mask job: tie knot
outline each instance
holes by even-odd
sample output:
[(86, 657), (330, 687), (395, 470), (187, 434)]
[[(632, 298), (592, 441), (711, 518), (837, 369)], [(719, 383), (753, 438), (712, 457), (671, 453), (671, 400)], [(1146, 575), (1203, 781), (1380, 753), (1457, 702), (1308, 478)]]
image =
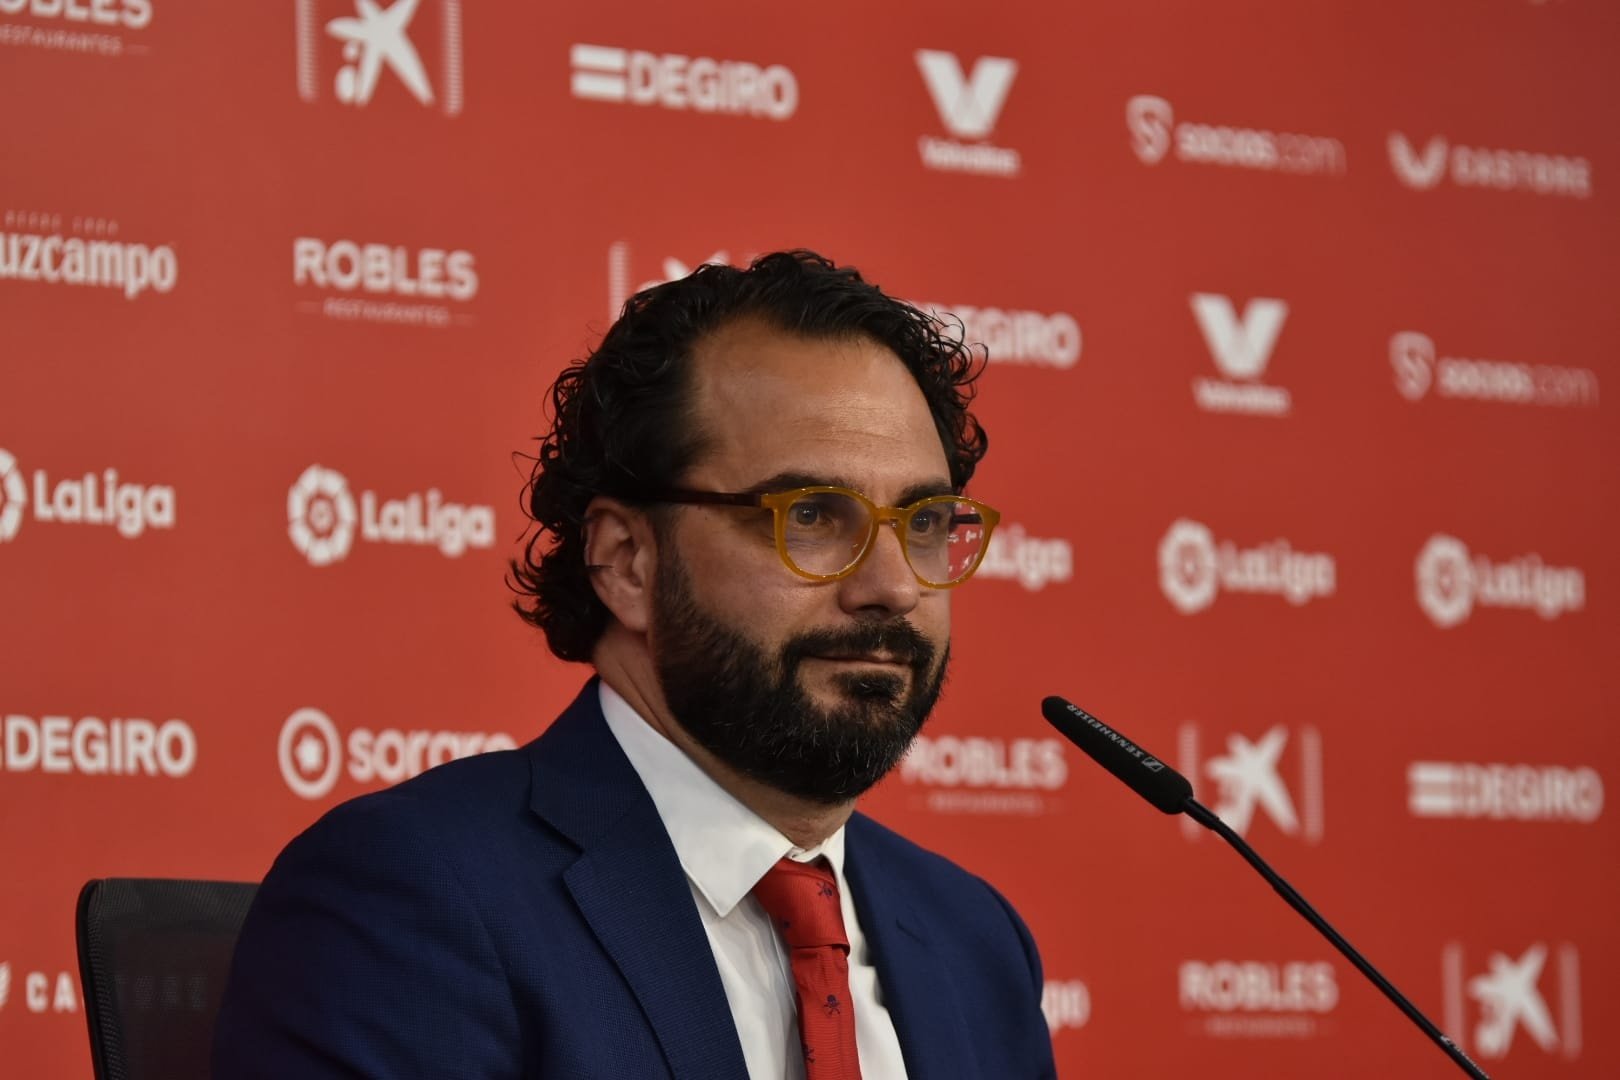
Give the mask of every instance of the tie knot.
[(784, 858), (776, 863), (754, 887), (753, 892), (779, 929), (789, 947), (794, 949), (833, 946), (848, 950), (848, 941), (843, 924), (839, 893), (833, 873), (822, 864), (804, 864)]

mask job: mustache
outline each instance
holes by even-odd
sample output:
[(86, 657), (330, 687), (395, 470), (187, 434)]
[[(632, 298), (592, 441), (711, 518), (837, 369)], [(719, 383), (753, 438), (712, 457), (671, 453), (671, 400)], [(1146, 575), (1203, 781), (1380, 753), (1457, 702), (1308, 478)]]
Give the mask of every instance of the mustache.
[(781, 653), (784, 669), (795, 670), (803, 659), (814, 656), (853, 653), (886, 653), (918, 672), (925, 672), (932, 666), (936, 652), (935, 646), (918, 630), (903, 618), (881, 622), (867, 622), (845, 629), (828, 629), (807, 631), (790, 639), (783, 647)]

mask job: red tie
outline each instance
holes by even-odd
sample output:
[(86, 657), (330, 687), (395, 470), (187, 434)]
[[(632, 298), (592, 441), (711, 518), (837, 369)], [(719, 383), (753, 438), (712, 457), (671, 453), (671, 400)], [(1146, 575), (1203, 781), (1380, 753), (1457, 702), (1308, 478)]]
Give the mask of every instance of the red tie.
[(783, 857), (752, 890), (782, 934), (789, 951), (796, 991), (807, 1080), (860, 1080), (853, 1009), (848, 986), (848, 942), (843, 923), (838, 889), (833, 873), (818, 861), (816, 865), (798, 863)]

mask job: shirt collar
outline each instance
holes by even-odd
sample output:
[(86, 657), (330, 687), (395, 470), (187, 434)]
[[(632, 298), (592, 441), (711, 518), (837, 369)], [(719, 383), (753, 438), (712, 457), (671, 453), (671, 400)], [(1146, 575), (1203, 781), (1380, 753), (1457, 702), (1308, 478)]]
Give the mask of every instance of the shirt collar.
[(689, 757), (642, 718), (627, 701), (604, 681), (599, 683), (600, 705), (609, 728), (652, 798), (682, 866), (694, 886), (721, 917), (727, 916), (779, 859), (785, 856), (804, 863), (824, 856), (831, 865), (840, 889), (844, 890), (844, 826), (815, 848), (802, 849), (722, 788)]

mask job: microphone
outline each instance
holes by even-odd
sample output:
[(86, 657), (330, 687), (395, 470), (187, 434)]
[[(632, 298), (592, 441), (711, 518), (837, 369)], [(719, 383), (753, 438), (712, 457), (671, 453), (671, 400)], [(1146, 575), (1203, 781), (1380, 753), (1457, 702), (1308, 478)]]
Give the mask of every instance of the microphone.
[(1191, 783), (1174, 769), (1086, 711), (1055, 695), (1042, 700), (1042, 714), (1061, 734), (1162, 812), (1171, 815), (1183, 812), (1227, 841), (1278, 892), (1282, 899), (1310, 923), (1468, 1075), (1478, 1080), (1489, 1080), (1488, 1075), (1379, 972), (1237, 834), (1215, 814), (1195, 799)]

